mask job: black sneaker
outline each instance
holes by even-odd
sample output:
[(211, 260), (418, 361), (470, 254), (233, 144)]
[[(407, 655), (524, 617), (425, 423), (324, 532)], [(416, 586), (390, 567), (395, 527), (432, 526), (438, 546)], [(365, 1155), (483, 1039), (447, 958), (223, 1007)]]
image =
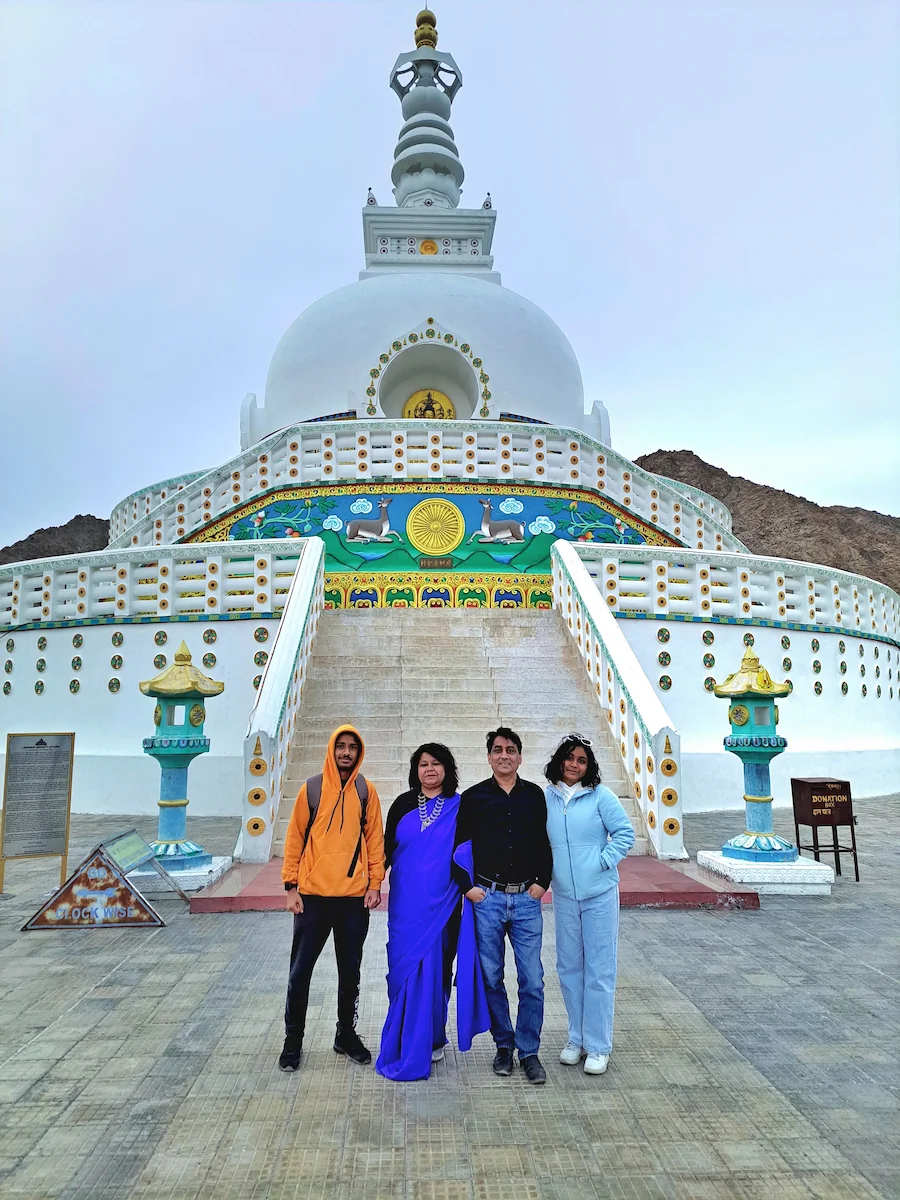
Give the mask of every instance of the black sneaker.
[(354, 1029), (345, 1031), (337, 1031), (334, 1042), (333, 1048), (336, 1053), (346, 1056), (360, 1065), (368, 1065), (372, 1059), (371, 1053), (364, 1045)]
[(278, 1062), (279, 1069), (286, 1072), (291, 1072), (299, 1070), (302, 1047), (302, 1042), (296, 1042), (286, 1038)]
[(539, 1059), (537, 1054), (520, 1057), (520, 1064), (524, 1071), (529, 1082), (533, 1084), (544, 1084), (548, 1078), (545, 1070)]
[(508, 1047), (499, 1047), (497, 1051), (492, 1064), (494, 1073), (499, 1076), (507, 1077), (512, 1074), (514, 1066), (514, 1057), (512, 1048)]

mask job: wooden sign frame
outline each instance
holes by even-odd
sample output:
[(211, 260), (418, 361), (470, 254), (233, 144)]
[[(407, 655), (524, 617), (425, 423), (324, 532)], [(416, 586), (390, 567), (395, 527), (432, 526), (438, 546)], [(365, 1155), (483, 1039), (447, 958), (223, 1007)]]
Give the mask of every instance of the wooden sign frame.
[[(47, 733), (43, 732), (31, 733), (23, 732), (7, 733), (4, 775), (3, 806), (0, 816), (0, 893), (3, 892), (6, 861), (21, 860), (52, 857), (60, 857), (60, 888), (66, 883), (70, 833), (72, 784), (75, 755), (75, 731)], [(7, 854), (5, 848), (6, 825), (9, 808), (9, 778), (12, 744), (15, 739), (38, 740), (47, 739), (71, 738), (71, 745), (67, 786), (66, 817), (63, 850), (45, 853)]]

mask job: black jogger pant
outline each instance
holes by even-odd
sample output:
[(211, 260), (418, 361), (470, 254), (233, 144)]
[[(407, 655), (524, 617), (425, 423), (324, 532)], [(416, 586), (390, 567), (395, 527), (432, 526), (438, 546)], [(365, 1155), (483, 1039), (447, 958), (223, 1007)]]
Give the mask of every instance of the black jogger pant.
[(300, 1043), (304, 1035), (311, 979), (314, 967), (329, 937), (333, 930), (338, 973), (338, 995), (337, 1018), (339, 1029), (355, 1028), (359, 994), (362, 953), (369, 926), (369, 910), (365, 908), (363, 897), (325, 897), (314, 895), (302, 895), (303, 912), (294, 916), (293, 937), (285, 1015), (285, 1030), (287, 1038)]

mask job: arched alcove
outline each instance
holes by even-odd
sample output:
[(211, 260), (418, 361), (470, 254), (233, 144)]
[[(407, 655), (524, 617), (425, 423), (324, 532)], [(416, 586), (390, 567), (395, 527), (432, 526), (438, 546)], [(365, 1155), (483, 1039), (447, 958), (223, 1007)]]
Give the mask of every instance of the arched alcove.
[(471, 419), (479, 404), (479, 381), (475, 371), (466, 357), (454, 348), (442, 343), (419, 342), (397, 354), (381, 374), (378, 391), (378, 406), (385, 417), (401, 417), (405, 403), (413, 393), (423, 389), (434, 389), (447, 395), (455, 406), (457, 420)]

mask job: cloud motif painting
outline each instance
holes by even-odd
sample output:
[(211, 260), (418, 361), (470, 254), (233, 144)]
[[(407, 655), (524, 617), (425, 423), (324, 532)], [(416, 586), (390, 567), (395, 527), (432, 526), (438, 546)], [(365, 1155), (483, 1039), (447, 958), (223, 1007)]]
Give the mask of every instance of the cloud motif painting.
[(522, 502), (511, 497), (507, 497), (498, 506), (501, 512), (505, 514), (517, 514), (523, 512), (524, 506)]
[(356, 515), (362, 515), (370, 513), (373, 508), (372, 502), (368, 499), (364, 497), (359, 497), (350, 504), (350, 512)]

